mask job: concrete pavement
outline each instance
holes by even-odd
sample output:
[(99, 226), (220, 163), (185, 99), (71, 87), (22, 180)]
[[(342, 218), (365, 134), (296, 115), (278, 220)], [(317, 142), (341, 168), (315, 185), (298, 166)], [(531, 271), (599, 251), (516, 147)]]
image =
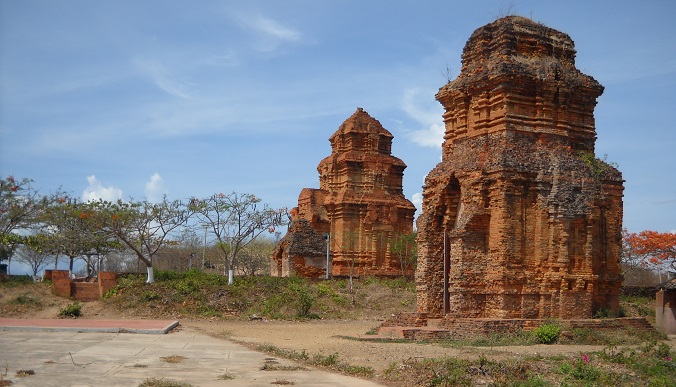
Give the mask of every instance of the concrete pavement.
[(6, 330), (53, 331), (88, 332), (125, 333), (160, 334), (165, 334), (179, 325), (179, 321), (169, 320), (126, 320), (82, 319), (26, 319), (0, 318), (0, 330)]
[[(162, 378), (168, 381), (187, 383), (193, 386), (268, 386), (291, 382), (296, 386), (345, 386), (370, 387), (378, 384), (360, 379), (324, 371), (250, 350), (242, 346), (223, 339), (218, 339), (198, 333), (188, 328), (179, 328), (167, 334), (150, 334), (58, 331), (6, 329), (0, 325), (0, 379), (13, 381), (12, 386), (136, 386), (150, 378)], [(34, 375), (19, 377), (18, 371), (33, 371)], [(180, 358), (179, 362), (167, 362), (168, 357)], [(273, 370), (261, 370), (264, 365)]]

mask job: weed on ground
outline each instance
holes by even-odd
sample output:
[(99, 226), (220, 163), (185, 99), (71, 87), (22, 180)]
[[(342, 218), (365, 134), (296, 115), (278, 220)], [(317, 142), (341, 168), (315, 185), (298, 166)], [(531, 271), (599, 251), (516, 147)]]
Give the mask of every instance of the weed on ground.
[(138, 387), (190, 387), (193, 385), (186, 383), (184, 383), (168, 380), (161, 378), (151, 378), (143, 381)]
[(186, 357), (178, 355), (170, 355), (172, 356), (160, 357), (160, 358), (163, 362), (170, 363), (180, 363), (187, 359)]

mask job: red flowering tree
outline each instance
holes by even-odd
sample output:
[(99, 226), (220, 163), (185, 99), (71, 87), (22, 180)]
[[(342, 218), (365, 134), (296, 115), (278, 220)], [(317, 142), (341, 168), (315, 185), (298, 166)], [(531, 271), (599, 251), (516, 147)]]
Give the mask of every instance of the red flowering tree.
[(647, 230), (636, 233), (630, 233), (625, 230), (623, 236), (625, 256), (632, 257), (646, 267), (654, 267), (666, 264), (671, 267), (672, 270), (676, 270), (676, 233), (668, 232), (662, 233), (651, 230)]
[(45, 226), (39, 234), (43, 234), (41, 250), (52, 254), (55, 258), (55, 270), (61, 255), (69, 258), (69, 270), (72, 274), (75, 259), (82, 259), (86, 262), (87, 276), (92, 275), (99, 267), (98, 263), (101, 257), (119, 247), (117, 241), (111, 236), (96, 228), (94, 223), (89, 221), (95, 214), (87, 203), (78, 203), (75, 199), (64, 196), (59, 198), (50, 205), (46, 207), (41, 218)]

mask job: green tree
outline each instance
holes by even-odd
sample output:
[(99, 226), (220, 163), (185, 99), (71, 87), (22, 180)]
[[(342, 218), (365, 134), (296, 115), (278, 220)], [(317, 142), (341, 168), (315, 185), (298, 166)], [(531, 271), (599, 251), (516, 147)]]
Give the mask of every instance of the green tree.
[(238, 194), (234, 192), (228, 195), (220, 193), (205, 199), (192, 198), (191, 205), (201, 223), (207, 226), (216, 239), (218, 247), (221, 250), (224, 270), (228, 275), (228, 282), (232, 285), (234, 274), (234, 268), (238, 265), (239, 252), (265, 231), (273, 233), (276, 227), (282, 225), (282, 216), (286, 210), (274, 210), (265, 205), (260, 205), (261, 200), (252, 194)]

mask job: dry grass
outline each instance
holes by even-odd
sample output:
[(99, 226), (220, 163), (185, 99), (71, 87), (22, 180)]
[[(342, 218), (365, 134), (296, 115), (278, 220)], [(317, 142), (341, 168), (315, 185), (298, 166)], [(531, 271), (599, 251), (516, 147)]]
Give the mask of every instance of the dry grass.
[(164, 362), (169, 363), (179, 363), (183, 362), (183, 360), (187, 359), (186, 357), (178, 355), (172, 355), (170, 356), (163, 357), (159, 358)]
[(25, 377), (33, 375), (35, 375), (35, 371), (33, 370), (18, 370), (15, 375), (17, 376), (15, 377)]
[(151, 378), (143, 381), (138, 387), (190, 387), (193, 385), (186, 383), (182, 383), (164, 379), (162, 378)]
[(286, 380), (286, 379), (278, 379), (272, 382), (271, 383), (271, 384), (280, 385), (295, 385), (295, 382)]
[(230, 380), (235, 379), (235, 375), (231, 373), (227, 372), (226, 371), (223, 375), (219, 376), (218, 380)]

